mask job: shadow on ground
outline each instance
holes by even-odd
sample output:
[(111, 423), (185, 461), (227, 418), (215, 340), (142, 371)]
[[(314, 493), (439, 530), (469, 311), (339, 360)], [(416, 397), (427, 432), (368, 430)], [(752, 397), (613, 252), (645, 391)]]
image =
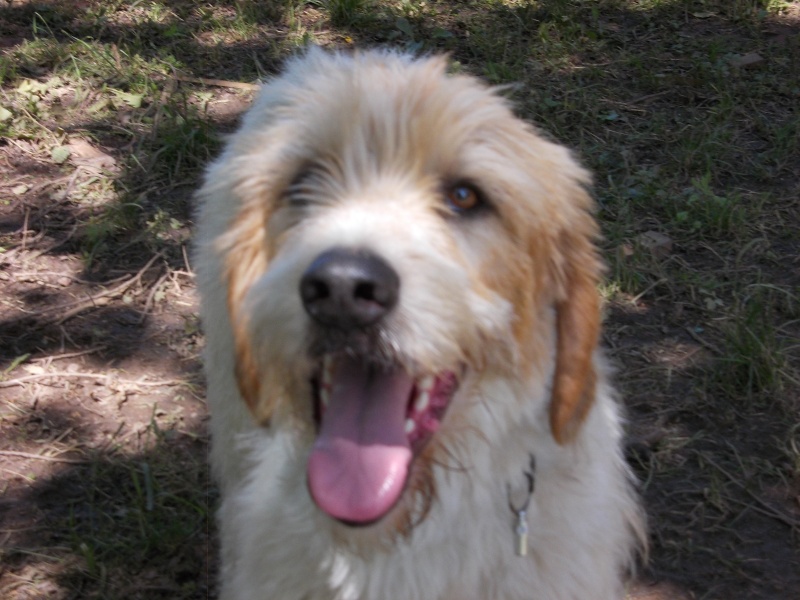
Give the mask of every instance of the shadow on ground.
[[(207, 599), (213, 584), (214, 565), (210, 548), (210, 509), (213, 505), (204, 457), (205, 441), (192, 432), (164, 423), (163, 413), (156, 410), (149, 425), (142, 427), (122, 422), (114, 432), (99, 423), (88, 424), (79, 418), (75, 409), (67, 413), (47, 408), (32, 409), (22, 424), (33, 451), (43, 449), (42, 439), (31, 439), (33, 430), (60, 441), (47, 443), (47, 452), (29, 452), (29, 457), (0, 454), (0, 464), (6, 483), (0, 506), (0, 528), (4, 531), (1, 579), (4, 599), (148, 598)], [(3, 423), (4, 439), (19, 434), (13, 424)], [(13, 457), (15, 473), (5, 468)], [(130, 451), (132, 446), (141, 446), (141, 451)]]
[[(455, 2), (391, 9), (333, 28), (316, 6), (241, 2), (167, 2), (162, 17), (151, 12), (157, 4), (111, 9), (102, 2), (14, 2), (0, 8), (0, 49), (19, 58), (2, 73), (4, 89), (19, 95), (14, 128), (0, 143), (0, 282), (0, 465), (2, 479), (0, 595), (4, 598), (207, 598), (213, 585), (210, 514), (214, 503), (205, 465), (205, 411), (198, 357), (202, 345), (188, 251), (192, 195), (202, 170), (253, 95), (251, 90), (234, 86), (275, 71), (280, 60), (310, 38), (326, 45), (389, 43), (409, 49), (450, 50), (462, 66), (496, 83), (531, 82), (511, 91), (521, 110), (582, 151), (597, 173), (614, 283), (632, 278), (638, 290), (611, 303), (606, 337), (632, 418), (629, 457), (643, 483), (652, 532), (652, 559), (637, 593), (645, 599), (651, 581), (688, 598), (786, 599), (800, 597), (800, 483), (797, 387), (791, 380), (772, 396), (740, 394), (716, 372), (730, 356), (730, 339), (715, 330), (715, 302), (734, 304), (726, 291), (758, 284), (798, 290), (796, 225), (800, 222), (792, 193), (800, 188), (797, 124), (785, 109), (797, 98), (786, 64), (799, 58), (798, 21), (764, 22), (760, 29), (700, 3), (660, 3), (661, 9), (629, 10), (623, 2), (543, 2), (478, 9)], [(698, 217), (685, 189), (706, 172), (727, 186), (767, 191), (773, 198), (751, 237), (727, 246), (724, 233), (678, 237), (670, 225)], [(618, 251), (629, 237), (652, 228), (668, 229), (677, 246), (664, 265), (619, 263)], [(725, 70), (728, 55), (756, 48), (774, 59), (760, 71)], [(778, 313), (779, 334), (788, 339), (797, 332), (797, 309), (769, 299), (764, 314)], [(718, 136), (704, 126), (734, 110), (742, 128)], [(752, 88), (747, 105), (729, 104)], [(649, 206), (636, 204), (649, 195), (657, 199)], [(70, 148), (63, 161), (53, 150)], [(22, 89), (25, 80), (43, 84)], [(199, 78), (222, 80), (207, 86)]]

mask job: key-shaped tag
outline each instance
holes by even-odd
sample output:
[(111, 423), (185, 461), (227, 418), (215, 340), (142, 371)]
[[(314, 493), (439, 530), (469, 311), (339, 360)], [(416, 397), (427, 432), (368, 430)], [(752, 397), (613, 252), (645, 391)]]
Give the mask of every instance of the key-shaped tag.
[(517, 556), (522, 557), (527, 556), (528, 548), (528, 530), (527, 513), (534, 490), (535, 484), (535, 460), (531, 455), (530, 470), (524, 472), (528, 485), (527, 496), (522, 505), (518, 506), (513, 502), (511, 485), (507, 483), (508, 504), (510, 509), (516, 518), (514, 530), (515, 534), (515, 551)]
[(528, 546), (528, 527), (526, 511), (520, 509), (517, 513), (517, 521), (515, 530), (516, 538), (516, 555), (522, 557), (527, 556)]

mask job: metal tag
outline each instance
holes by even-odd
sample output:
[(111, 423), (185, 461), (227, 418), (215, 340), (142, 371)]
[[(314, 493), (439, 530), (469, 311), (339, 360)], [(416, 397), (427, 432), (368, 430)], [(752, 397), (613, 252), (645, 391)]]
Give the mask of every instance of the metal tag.
[(517, 514), (517, 522), (515, 530), (516, 538), (516, 555), (522, 557), (527, 556), (528, 546), (528, 527), (526, 511), (521, 509)]

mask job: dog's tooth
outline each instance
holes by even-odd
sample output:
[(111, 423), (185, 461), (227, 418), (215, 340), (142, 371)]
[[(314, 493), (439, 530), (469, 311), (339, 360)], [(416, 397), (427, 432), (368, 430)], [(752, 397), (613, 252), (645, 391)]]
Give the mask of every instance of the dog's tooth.
[(431, 375), (425, 375), (419, 382), (419, 389), (426, 392), (430, 392), (432, 390), (435, 380), (435, 378)]
[(405, 433), (408, 435), (414, 432), (416, 426), (415, 422), (411, 419), (407, 419), (405, 422)]
[(319, 391), (320, 399), (321, 403), (323, 407), (328, 407), (330, 399), (330, 390), (326, 385), (321, 386)]
[(333, 360), (331, 355), (327, 354), (323, 357), (322, 372), (322, 386), (327, 387), (331, 385), (332, 377), (333, 366), (332, 364)]
[(414, 404), (414, 409), (419, 413), (421, 413), (428, 409), (430, 398), (430, 394), (428, 390), (423, 390), (418, 394)]

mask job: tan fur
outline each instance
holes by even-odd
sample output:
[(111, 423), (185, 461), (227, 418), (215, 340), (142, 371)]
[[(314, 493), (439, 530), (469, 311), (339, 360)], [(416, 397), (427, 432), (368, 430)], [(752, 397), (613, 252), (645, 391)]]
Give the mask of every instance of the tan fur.
[(263, 273), (267, 266), (264, 227), (265, 220), (257, 207), (240, 215), (238, 224), (233, 229), (235, 233), (235, 244), (225, 250), (227, 258), (226, 273), (228, 294), (227, 301), (235, 342), (236, 366), (236, 379), (241, 395), (260, 423), (265, 424), (269, 422), (270, 409), (259, 404), (261, 386), (256, 361), (253, 355), (253, 348), (249, 338), (247, 317), (243, 313), (244, 297), (258, 276)]
[[(621, 600), (625, 573), (645, 529), (620, 447), (621, 420), (598, 344), (601, 317), (597, 287), (603, 268), (594, 243), (598, 236), (586, 174), (569, 153), (514, 116), (505, 99), (470, 76), (446, 74), (446, 60), (375, 51), (345, 55), (312, 51), (267, 85), (221, 157), (209, 169), (201, 192), (197, 248), (198, 280), (208, 341), (207, 371), (212, 415), (212, 467), (221, 486), (222, 592), (223, 600), (525, 600)], [(338, 247), (367, 249), (389, 263), (401, 279), (399, 302), (385, 319), (374, 350), (415, 377), (447, 371), (458, 374), (459, 385), (438, 431), (414, 460), (405, 490), (396, 505), (376, 524), (353, 528), (331, 519), (314, 504), (307, 489), (305, 467), (315, 435), (310, 381), (319, 365), (311, 346), (315, 335), (298, 293), (301, 275), (321, 252)], [(530, 550), (526, 558), (514, 556), (514, 515), (509, 507), (509, 490), (519, 494), (531, 457), (537, 462), (536, 485), (529, 512)], [(447, 187), (466, 182), (480, 190), (489, 205), (475, 214), (457, 215), (445, 203)]]
[(600, 310), (597, 292), (600, 264), (593, 247), (587, 241), (585, 231), (567, 238), (562, 242), (566, 249), (568, 269), (564, 276), (565, 296), (556, 302), (557, 320), (557, 343), (556, 366), (550, 411), (551, 426), (555, 439), (562, 444), (574, 439), (594, 400), (596, 378), (593, 355), (598, 342), (600, 326)]

